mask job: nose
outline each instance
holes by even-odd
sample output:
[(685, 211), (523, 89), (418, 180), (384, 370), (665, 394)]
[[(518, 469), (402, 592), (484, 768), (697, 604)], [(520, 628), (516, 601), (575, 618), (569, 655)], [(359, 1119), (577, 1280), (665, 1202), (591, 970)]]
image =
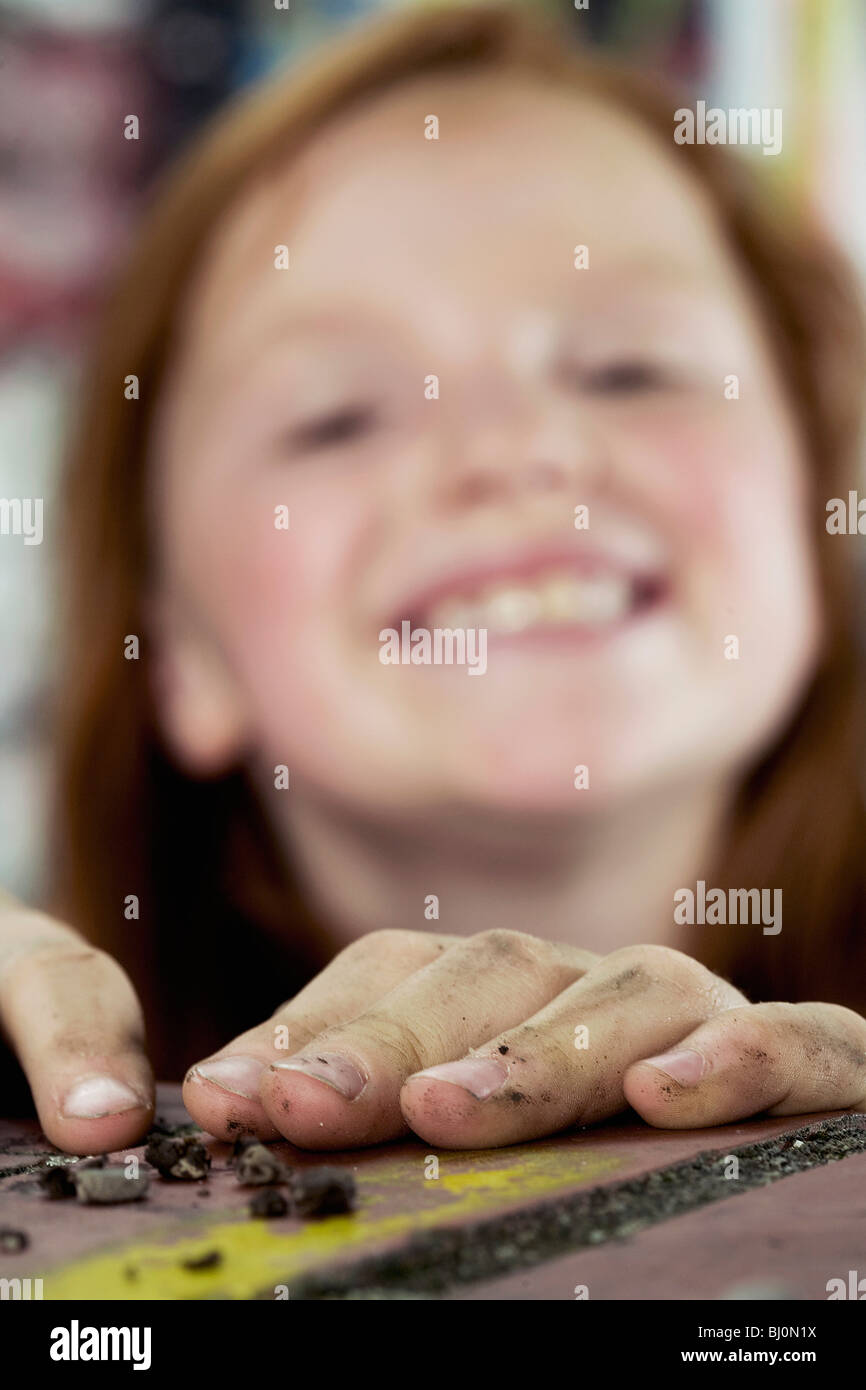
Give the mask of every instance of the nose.
[(444, 459), (438, 479), (439, 500), (451, 510), (529, 500), (545, 494), (568, 495), (598, 488), (606, 471), (604, 444), (583, 403), (557, 389), (554, 381), (518, 380), (506, 376), (497, 384), (488, 379), (485, 388), (465, 392), (448, 425)]

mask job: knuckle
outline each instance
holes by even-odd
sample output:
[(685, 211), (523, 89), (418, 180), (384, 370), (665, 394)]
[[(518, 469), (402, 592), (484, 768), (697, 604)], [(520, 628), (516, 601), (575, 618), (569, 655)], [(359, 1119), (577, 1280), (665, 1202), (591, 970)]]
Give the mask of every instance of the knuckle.
[(828, 1023), (832, 1022), (840, 1037), (851, 1042), (858, 1052), (861, 1064), (866, 1065), (866, 1019), (855, 1011), (842, 1005), (832, 1003), (822, 1006), (822, 1010), (826, 1011)]
[[(320, 1036), (329, 1032), (334, 1022), (323, 1014), (306, 1012), (301, 1015), (288, 1014), (281, 1017), (277, 1014), (263, 1026), (263, 1031), (259, 1033), (259, 1038), (279, 1053), (295, 1053), (310, 1046)], [(283, 1042), (279, 1029), (286, 1029), (287, 1044)]]
[(377, 1011), (370, 1011), (357, 1021), (345, 1030), (336, 1030), (327, 1040), (338, 1046), (340, 1041), (357, 1041), (362, 1037), (369, 1040), (373, 1048), (387, 1056), (401, 1076), (408, 1076), (428, 1065), (428, 1058), (432, 1055), (435, 1044), (431, 1038), (427, 1037), (414, 1025)]
[(473, 950), (478, 949), (485, 958), (491, 958), (520, 965), (530, 964), (535, 965), (543, 961), (551, 952), (550, 944), (530, 934), (503, 928), (491, 928), (471, 938), (471, 946)]
[(559, 1030), (543, 1030), (534, 1040), (533, 1050), (543, 1061), (545, 1072), (558, 1079), (566, 1079), (573, 1085), (580, 1074), (582, 1060), (580, 1052), (575, 1049), (573, 1043), (573, 1035), (567, 1038), (560, 1035)]
[(41, 1041), (43, 1050), (47, 1057), (62, 1050), (67, 1056), (83, 1060), (101, 1055), (108, 1048), (116, 1054), (117, 1048), (113, 1038), (107, 1037), (95, 1024), (66, 1024), (59, 1019)]
[(333, 1020), (328, 1018), (325, 1014), (307, 1009), (298, 1013), (295, 1001), (289, 1000), (274, 1011), (264, 1023), (239, 1036), (236, 1040), (240, 1044), (246, 1041), (257, 1042), (263, 1039), (271, 1040), (275, 1029), (279, 1027), (288, 1027), (293, 1035), (302, 1035), (311, 1039), (328, 1030), (332, 1025)]
[(3, 973), (3, 985), (11, 990), (27, 985), (42, 977), (50, 979), (71, 969), (90, 968), (95, 972), (110, 967), (120, 969), (108, 954), (85, 940), (60, 943), (37, 943), (17, 954), (7, 965)]
[(341, 953), (344, 958), (356, 958), (363, 961), (393, 956), (398, 953), (404, 953), (419, 934), (405, 929), (393, 928), (382, 928), (368, 933), (349, 944)]
[(732, 1010), (721, 1016), (725, 1029), (736, 1048), (739, 1061), (743, 1064), (763, 1067), (777, 1065), (781, 1059), (783, 1050), (780, 1026), (784, 1019), (784, 1013), (796, 1006), (784, 1005), (778, 1014), (761, 1011), (754, 1006)]
[(866, 1076), (866, 1020), (844, 1006), (835, 1004), (798, 1004), (775, 1006), (790, 1011), (791, 1025), (799, 1035), (805, 1061), (811, 1066), (823, 1064), (846, 1074), (863, 1072)]
[(20, 1026), (25, 1014), (40, 1019), (36, 1033), (43, 1051), (63, 1051), (82, 1057), (99, 1054), (109, 1045), (113, 1051), (129, 1048), (134, 1052), (144, 1044), (144, 1022), (141, 1007), (131, 981), (123, 967), (107, 952), (82, 939), (60, 943), (42, 944), (11, 961), (0, 979), (0, 1000), (6, 1017)]
[(625, 966), (631, 966), (651, 976), (660, 976), (680, 970), (685, 963), (696, 963), (684, 953), (673, 948), (652, 943), (625, 946), (611, 953), (606, 959)]
[(607, 962), (622, 971), (622, 979), (644, 980), (646, 984), (673, 986), (678, 992), (689, 994), (709, 992), (717, 996), (716, 1007), (731, 1007), (733, 1003), (742, 1001), (742, 996), (693, 957), (675, 948), (649, 943), (621, 948), (607, 956)]

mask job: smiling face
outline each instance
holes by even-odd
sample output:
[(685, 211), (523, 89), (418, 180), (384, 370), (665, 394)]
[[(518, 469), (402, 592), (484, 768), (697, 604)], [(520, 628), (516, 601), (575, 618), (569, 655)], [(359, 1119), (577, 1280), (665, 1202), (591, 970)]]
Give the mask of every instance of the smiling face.
[[(424, 79), (397, 89), (322, 133), (292, 167), (259, 180), (217, 230), (192, 295), (158, 417), (152, 503), (158, 545), (157, 680), (164, 730), (187, 766), (211, 772), (242, 751), (265, 769), (287, 763), (294, 783), (374, 813), (445, 807), (576, 812), (678, 783), (724, 782), (765, 747), (795, 704), (815, 660), (819, 623), (800, 444), (756, 310), (702, 192), (676, 157), (625, 115), (592, 100), (502, 75)], [(487, 670), (471, 678), (465, 665), (383, 665), (379, 633), (408, 619), (413, 628), (481, 626), (487, 630)], [(575, 765), (589, 767), (590, 792), (574, 791)], [(424, 139), (425, 117), (439, 116), (439, 140)], [(277, 245), (289, 246), (290, 268), (275, 268)], [(278, 507), (289, 507), (289, 530), (274, 526)], [(588, 247), (589, 267), (574, 265), (578, 245)]]

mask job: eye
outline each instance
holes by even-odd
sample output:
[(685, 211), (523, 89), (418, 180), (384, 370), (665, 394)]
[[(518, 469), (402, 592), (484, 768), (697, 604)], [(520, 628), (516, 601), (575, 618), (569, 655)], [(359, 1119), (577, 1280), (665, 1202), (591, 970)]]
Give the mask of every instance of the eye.
[(588, 390), (609, 394), (624, 394), (656, 390), (668, 383), (668, 377), (661, 368), (650, 362), (637, 360), (624, 360), (586, 371), (582, 377), (582, 383)]
[(291, 447), (300, 450), (317, 450), (349, 444), (370, 432), (377, 422), (377, 414), (371, 407), (353, 404), (327, 413), (302, 424), (290, 432), (289, 443)]

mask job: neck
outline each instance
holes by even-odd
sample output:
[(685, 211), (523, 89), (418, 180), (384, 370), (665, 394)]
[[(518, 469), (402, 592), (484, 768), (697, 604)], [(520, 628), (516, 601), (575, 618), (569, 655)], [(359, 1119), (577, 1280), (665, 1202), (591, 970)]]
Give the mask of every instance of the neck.
[(329, 804), (296, 783), (289, 824), (282, 828), (292, 849), (293, 865), (317, 913), (326, 920), (338, 949), (371, 930), (397, 928), (467, 935), (495, 927), (523, 931), (604, 953), (625, 945), (652, 942), (681, 947), (680, 931), (673, 922), (673, 892), (709, 874), (726, 805), (718, 790), (648, 798), (646, 804), (569, 816), (482, 816), (452, 811), (446, 815), (379, 823)]

